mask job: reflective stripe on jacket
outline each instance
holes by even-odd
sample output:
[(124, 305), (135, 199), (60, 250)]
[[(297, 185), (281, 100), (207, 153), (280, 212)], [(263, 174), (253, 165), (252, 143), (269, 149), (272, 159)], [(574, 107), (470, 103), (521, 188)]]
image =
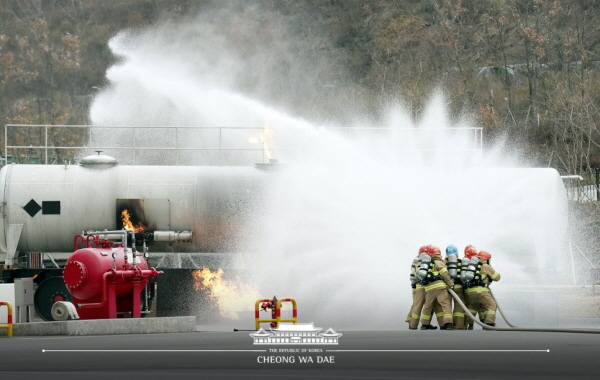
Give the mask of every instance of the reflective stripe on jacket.
[[(499, 272), (495, 271), (493, 267), (491, 265), (487, 264), (483, 264), (480, 272), (481, 274), (481, 280), (487, 283), (494, 281), (499, 281), (501, 277)], [(486, 281), (489, 277), (490, 281)]]
[(468, 288), (465, 290), (467, 294), (470, 293), (476, 293), (489, 292), (489, 289), (486, 287), (480, 286), (476, 286), (474, 287)]
[(434, 255), (433, 260), (433, 267), (432, 272), (433, 276), (438, 276), (442, 278), (442, 280), (437, 280), (425, 286), (425, 291), (430, 291), (434, 289), (450, 287), (455, 286), (449, 274), (445, 265), (439, 256), (436, 258)]

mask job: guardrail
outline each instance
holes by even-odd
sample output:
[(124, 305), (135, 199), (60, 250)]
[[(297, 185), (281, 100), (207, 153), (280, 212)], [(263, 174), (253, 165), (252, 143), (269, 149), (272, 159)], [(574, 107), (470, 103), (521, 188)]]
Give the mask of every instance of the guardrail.
[[(594, 184), (590, 184), (589, 178), (586, 182), (583, 177), (578, 175), (567, 175), (561, 177), (565, 186), (568, 200), (580, 203), (591, 202), (600, 200), (600, 186), (598, 183)], [(600, 174), (597, 170), (596, 173), (596, 182), (598, 182)]]
[(123, 127), (78, 125), (41, 125), (7, 124), (4, 131), (4, 152), (3, 163), (55, 164), (76, 163), (82, 158), (100, 151), (117, 159), (120, 164), (131, 165), (143, 164), (148, 165), (251, 165), (268, 162), (268, 155), (265, 128), (254, 127), (192, 127), (170, 126), (127, 126)]
[[(188, 126), (107, 126), (85, 125), (44, 125), (8, 124), (4, 127), (4, 150), (1, 164), (17, 163), (28, 164), (56, 164), (77, 163), (80, 159), (100, 151), (115, 158), (120, 164), (127, 165), (251, 165), (267, 163), (284, 151), (275, 149), (277, 137), (275, 128), (267, 127), (210, 127)], [(481, 151), (483, 130), (476, 127), (438, 128), (407, 128), (323, 127), (324, 130), (333, 131), (352, 139), (360, 140), (378, 136), (385, 138), (393, 138), (398, 141), (410, 141), (411, 134), (418, 133), (421, 139), (435, 141), (439, 133), (453, 134), (460, 133), (466, 138), (466, 146), (456, 150)], [(420, 147), (408, 145), (400, 150), (427, 150)], [(378, 147), (376, 153), (383, 152)], [(445, 148), (449, 153), (454, 150)]]
[(4, 328), (7, 329), (7, 335), (8, 337), (12, 337), (13, 333), (13, 312), (12, 305), (8, 302), (0, 302), (0, 307), (3, 306), (7, 306), (8, 310), (7, 317), (7, 323), (5, 324), (0, 324), (0, 328)]
[[(267, 299), (260, 299), (255, 302), (255, 329), (258, 331), (260, 327), (260, 323), (271, 322), (271, 326), (275, 328), (279, 326), (281, 322), (291, 322), (295, 324), (297, 323), (297, 304), (295, 299), (289, 298), (278, 300), (275, 297), (273, 300)], [(281, 318), (281, 302), (291, 302), (293, 307), (292, 314), (292, 318), (284, 319)], [(260, 319), (260, 303), (268, 303), (268, 305), (263, 308), (266, 312), (267, 307), (268, 308), (272, 309), (272, 318)]]

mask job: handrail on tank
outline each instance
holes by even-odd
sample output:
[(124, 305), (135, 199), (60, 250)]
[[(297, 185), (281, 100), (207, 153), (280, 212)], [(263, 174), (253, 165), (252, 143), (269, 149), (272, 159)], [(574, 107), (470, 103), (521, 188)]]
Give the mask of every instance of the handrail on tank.
[[(293, 322), (295, 325), (297, 322), (297, 304), (295, 300), (291, 298), (286, 298), (284, 299), (277, 300), (275, 307), (275, 318), (265, 319), (260, 319), (260, 310), (259, 310), (261, 302), (272, 302), (272, 299), (260, 299), (255, 302), (255, 329), (259, 331), (260, 323), (269, 322), (275, 322), (277, 327), (278, 327), (281, 322)], [(292, 315), (292, 319), (281, 319), (281, 302), (291, 302), (293, 308)]]
[(7, 335), (8, 337), (12, 337), (13, 333), (13, 312), (12, 305), (8, 302), (0, 302), (0, 306), (6, 305), (4, 306), (6, 306), (8, 310), (7, 319), (7, 323), (5, 324), (0, 324), (0, 328), (4, 328), (7, 329)]
[(81, 237), (81, 242), (84, 243), (84, 237), (81, 235), (76, 235), (74, 238), (74, 246), (73, 251), (79, 250), (78, 249), (78, 242)]

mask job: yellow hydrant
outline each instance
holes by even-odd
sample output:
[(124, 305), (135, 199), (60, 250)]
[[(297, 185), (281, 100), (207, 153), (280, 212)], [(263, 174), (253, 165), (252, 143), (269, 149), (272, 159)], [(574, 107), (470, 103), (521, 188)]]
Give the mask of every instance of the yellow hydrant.
[(5, 324), (0, 324), (0, 328), (6, 328), (7, 330), (7, 335), (8, 337), (12, 337), (13, 319), (12, 307), (10, 303), (8, 302), (0, 302), (0, 306), (4, 305), (7, 306), (8, 312), (7, 319), (7, 323)]

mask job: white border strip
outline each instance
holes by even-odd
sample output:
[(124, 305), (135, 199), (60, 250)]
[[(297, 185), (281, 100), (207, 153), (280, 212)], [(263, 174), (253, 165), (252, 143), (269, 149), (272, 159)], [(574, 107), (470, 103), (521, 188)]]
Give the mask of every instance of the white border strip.
[[(115, 349), (105, 349), (107, 350), (91, 349), (42, 349), (42, 353), (68, 352), (75, 353), (96, 353), (127, 352), (135, 353), (140, 352), (172, 352), (176, 353), (183, 352), (267, 352), (267, 350), (199, 350), (191, 349), (187, 350), (183, 349), (159, 350), (161, 349), (153, 350), (137, 350)], [(433, 349), (429, 350), (425, 349), (419, 350), (396, 350), (392, 349), (386, 350), (328, 350), (325, 352), (475, 352), (523, 352), (542, 352), (549, 353), (550, 349), (527, 350), (527, 349), (520, 350), (516, 349), (510, 350), (495, 349), (487, 350), (453, 350)]]
[(68, 352), (75, 353), (100, 353), (123, 352), (129, 352), (133, 353), (144, 352), (172, 352), (176, 353), (185, 352), (265, 352), (268, 350), (206, 350), (182, 349), (160, 350), (161, 349), (153, 350), (138, 350), (116, 349), (108, 349), (104, 350), (98, 349), (71, 349), (73, 350), (65, 349), (42, 349), (42, 353)]
[(525, 349), (521, 350), (516, 349), (512, 350), (493, 349), (489, 350), (462, 350), (458, 349), (454, 350), (435, 349), (409, 350), (395, 350), (391, 349), (389, 350), (325, 350), (328, 352), (544, 352), (549, 353), (551, 349), (529, 350)]

